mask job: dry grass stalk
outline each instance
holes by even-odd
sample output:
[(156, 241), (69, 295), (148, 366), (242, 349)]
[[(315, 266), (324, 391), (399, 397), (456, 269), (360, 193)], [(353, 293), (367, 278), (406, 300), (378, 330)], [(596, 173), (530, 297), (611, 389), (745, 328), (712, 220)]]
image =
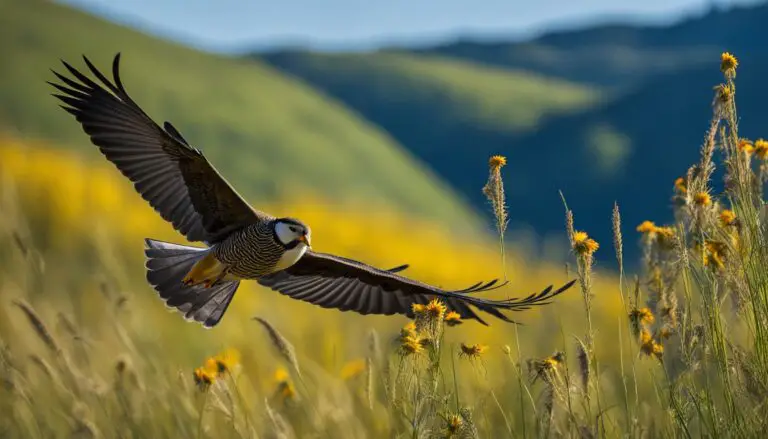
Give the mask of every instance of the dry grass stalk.
[(270, 323), (266, 320), (260, 317), (254, 317), (254, 320), (258, 321), (266, 330), (272, 344), (276, 350), (291, 367), (301, 376), (299, 365), (293, 345)]
[(497, 155), (490, 158), (489, 163), (489, 174), (487, 182), (482, 191), (491, 204), (496, 221), (496, 228), (499, 235), (500, 249), (502, 260), (502, 264), (505, 281), (506, 279), (506, 267), (504, 241), (504, 236), (508, 223), (508, 214), (506, 204), (503, 182), (501, 174), (501, 169), (507, 162), (505, 157)]
[(590, 371), (590, 357), (587, 351), (587, 348), (584, 344), (580, 339), (576, 338), (576, 342), (577, 360), (579, 368), (579, 374), (585, 395), (588, 395), (589, 386), (591, 374)]
[(57, 355), (61, 355), (62, 351), (40, 316), (36, 312), (33, 307), (24, 301), (16, 300), (12, 303), (21, 309), (32, 326), (35, 332), (41, 340), (51, 351)]
[(618, 203), (614, 203), (612, 218), (613, 240), (614, 248), (618, 264), (620, 270), (623, 271), (623, 238), (621, 230), (621, 217), (619, 209)]

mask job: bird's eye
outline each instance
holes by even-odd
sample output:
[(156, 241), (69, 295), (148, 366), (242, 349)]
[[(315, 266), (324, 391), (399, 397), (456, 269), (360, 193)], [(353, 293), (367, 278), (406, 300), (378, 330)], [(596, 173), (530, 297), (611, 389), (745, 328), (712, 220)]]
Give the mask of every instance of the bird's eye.
[(298, 229), (294, 227), (289, 227), (292, 232), (297, 233), (298, 233)]

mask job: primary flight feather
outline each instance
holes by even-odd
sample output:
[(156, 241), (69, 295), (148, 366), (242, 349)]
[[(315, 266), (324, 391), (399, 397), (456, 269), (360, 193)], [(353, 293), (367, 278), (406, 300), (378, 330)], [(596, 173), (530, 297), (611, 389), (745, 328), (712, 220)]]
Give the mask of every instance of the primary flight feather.
[(463, 319), (473, 319), (485, 324), (476, 309), (506, 321), (512, 321), (501, 311), (516, 311), (543, 304), (572, 285), (573, 280), (557, 290), (551, 287), (521, 299), (492, 300), (475, 297), (474, 293), (495, 289), (503, 285), (493, 281), (477, 284), (462, 290), (445, 290), (398, 275), (407, 265), (384, 270), (350, 259), (312, 251), (310, 226), (295, 218), (278, 218), (252, 208), (215, 169), (199, 150), (195, 148), (167, 121), (161, 128), (126, 93), (119, 74), (120, 53), (113, 60), (112, 82), (84, 56), (85, 63), (98, 83), (62, 60), (69, 76), (53, 72), (61, 83), (48, 82), (60, 92), (53, 95), (63, 103), (62, 108), (74, 116), (96, 146), (133, 184), (138, 193), (167, 221), (190, 241), (204, 242), (206, 249), (146, 239), (147, 279), (167, 305), (177, 309), (187, 318), (211, 327), (219, 323), (242, 280), (254, 279), (262, 285), (288, 296), (324, 307), (367, 314), (401, 314), (412, 317), (412, 304), (425, 304), (434, 297), (442, 298), (449, 310), (457, 312)]

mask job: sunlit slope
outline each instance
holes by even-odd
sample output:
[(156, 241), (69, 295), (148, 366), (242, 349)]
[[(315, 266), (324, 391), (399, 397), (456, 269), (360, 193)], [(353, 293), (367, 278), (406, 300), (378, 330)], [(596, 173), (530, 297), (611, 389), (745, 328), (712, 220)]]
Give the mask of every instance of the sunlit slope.
[[(470, 124), (482, 129), (515, 132), (533, 129), (547, 116), (582, 109), (594, 103), (597, 97), (594, 89), (560, 80), (555, 80), (520, 70), (516, 71), (503, 70), (443, 57), (390, 52), (355, 54), (331, 54), (286, 51), (266, 54), (258, 57), (286, 72), (301, 78), (336, 97), (362, 113), (372, 121), (390, 130), (392, 125), (410, 123), (435, 135), (439, 127), (451, 131), (451, 124)], [(383, 120), (381, 113), (388, 109), (401, 111)]]
[(387, 135), (332, 100), (258, 62), (248, 62), (211, 55), (160, 40), (48, 1), (0, 0), (0, 126), (24, 136), (52, 139), (56, 144), (96, 153), (71, 117), (59, 109), (45, 81), (53, 78), (49, 68), (61, 69), (58, 59), (62, 58), (82, 67), (81, 54), (87, 54), (97, 65), (108, 72), (113, 54), (123, 52), (122, 78), (129, 92), (158, 121), (171, 120), (195, 146), (202, 148), (215, 165), (246, 195), (255, 201), (281, 197), (299, 204), (306, 196), (307, 189), (325, 197), (342, 200), (352, 198), (386, 204), (424, 216), (439, 217), (446, 223), (463, 224), (471, 221), (472, 215), (446, 186), (413, 160)]

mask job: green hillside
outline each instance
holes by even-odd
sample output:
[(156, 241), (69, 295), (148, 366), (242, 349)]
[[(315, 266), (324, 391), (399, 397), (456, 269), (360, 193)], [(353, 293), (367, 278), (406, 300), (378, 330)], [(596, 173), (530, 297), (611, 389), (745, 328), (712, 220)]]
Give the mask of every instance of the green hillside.
[[(539, 172), (522, 159), (531, 155), (528, 145), (517, 143), (516, 139), (540, 129), (549, 119), (565, 114), (580, 113), (601, 103), (601, 96), (598, 90), (519, 71), (513, 72), (442, 58), (380, 52), (364, 54), (325, 54), (302, 52), (276, 52), (258, 56), (285, 72), (299, 78), (342, 101), (373, 123), (388, 131), (399, 142), (475, 203), (478, 209), (488, 210), (479, 190), (486, 177), (485, 160), (489, 155), (503, 153), (510, 157), (508, 177), (514, 180), (519, 174), (534, 175)], [(511, 209), (526, 209), (530, 203), (542, 203), (554, 209), (562, 209), (556, 192), (541, 200), (527, 199)], [(532, 219), (513, 214), (513, 224)], [(535, 153), (542, 157), (547, 153), (538, 148)]]
[[(282, 70), (299, 77), (339, 98), (364, 114), (377, 111), (376, 105), (395, 107), (404, 103), (417, 108), (440, 106), (425, 114), (412, 110), (420, 125), (424, 120), (436, 119), (430, 123), (471, 125), (483, 128), (512, 132), (527, 130), (537, 126), (542, 119), (552, 114), (583, 108), (594, 102), (596, 95), (592, 89), (557, 80), (551, 80), (522, 71), (511, 72), (445, 58), (385, 52), (362, 54), (326, 54), (307, 52), (277, 52), (262, 56), (265, 60)], [(377, 123), (387, 128), (388, 123), (376, 120)], [(365, 94), (360, 94), (358, 88), (365, 89)]]
[(86, 54), (99, 66), (108, 70), (113, 54), (123, 52), (123, 81), (136, 100), (158, 121), (171, 120), (193, 144), (203, 149), (216, 166), (256, 203), (259, 199), (281, 197), (299, 201), (316, 194), (340, 201), (350, 198), (387, 203), (407, 211), (440, 219), (455, 225), (466, 225), (474, 221), (474, 215), (455, 196), (449, 188), (412, 160), (404, 150), (384, 132), (302, 83), (287, 78), (264, 64), (211, 55), (159, 40), (63, 6), (48, 2), (24, 0), (0, 0), (0, 122), (4, 131), (47, 140), (92, 154), (97, 154), (70, 116), (58, 108), (45, 81), (53, 78), (49, 68), (60, 68), (59, 58), (68, 60), (77, 66), (84, 66), (79, 55)]

